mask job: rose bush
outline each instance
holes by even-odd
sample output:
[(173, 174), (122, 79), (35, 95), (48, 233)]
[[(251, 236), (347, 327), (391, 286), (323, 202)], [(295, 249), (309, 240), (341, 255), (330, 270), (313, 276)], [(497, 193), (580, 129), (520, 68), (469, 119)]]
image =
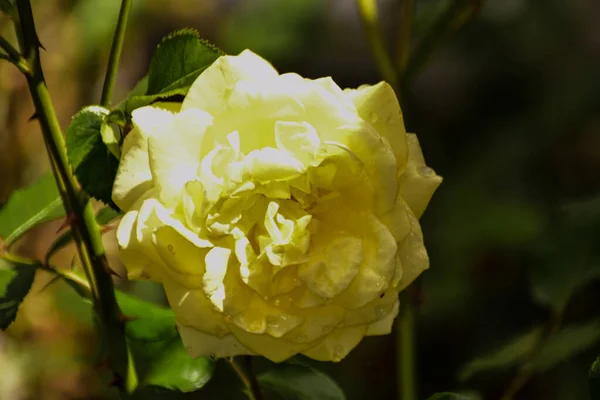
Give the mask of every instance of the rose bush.
[(398, 102), (392, 88), (385, 83), (342, 91), (329, 77), (310, 81), (295, 74), (280, 74), (266, 61), (247, 50), (237, 56), (222, 56), (197, 78), (182, 104), (155, 104), (132, 112), (133, 129), (124, 140), (120, 164), (113, 190), (113, 200), (125, 213), (117, 232), (122, 258), (130, 278), (150, 279), (162, 283), (178, 323), (183, 341), (191, 355), (231, 356), (241, 354), (258, 354), (278, 362), (298, 353), (320, 360), (339, 361), (367, 335), (388, 334), (399, 309), (398, 294), (429, 266), (418, 219), (442, 179), (426, 166), (416, 137), (406, 134)]

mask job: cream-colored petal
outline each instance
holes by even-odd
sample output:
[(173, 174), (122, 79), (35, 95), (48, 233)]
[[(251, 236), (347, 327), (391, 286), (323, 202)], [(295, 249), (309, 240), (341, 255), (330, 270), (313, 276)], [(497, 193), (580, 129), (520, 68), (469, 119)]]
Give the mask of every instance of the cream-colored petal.
[(205, 255), (205, 273), (203, 277), (203, 289), (206, 294), (215, 307), (221, 311), (224, 310), (225, 291), (224, 280), (228, 270), (228, 266), (231, 254), (231, 250), (223, 247), (214, 247)]
[(156, 216), (155, 208), (157, 203), (154, 198), (141, 198), (133, 205), (140, 211), (131, 211), (122, 219), (117, 232), (117, 239), (120, 250), (121, 259), (125, 266), (131, 274), (132, 278), (149, 278), (159, 282), (163, 282), (167, 276), (165, 272), (167, 268), (153, 245), (153, 233), (160, 224), (160, 220)]
[(402, 265), (402, 275), (398, 285), (398, 290), (402, 290), (418, 277), (423, 271), (429, 268), (429, 258), (426, 249), (424, 245), (422, 232), (418, 221), (415, 216), (409, 214), (409, 219), (411, 223), (411, 231), (404, 240), (398, 247), (398, 258)]
[(277, 77), (278, 73), (269, 63), (257, 55), (248, 50), (245, 50), (237, 56), (223, 56), (216, 60), (213, 64), (203, 71), (192, 85), (182, 105), (182, 110), (193, 108), (197, 108), (205, 111), (214, 116), (227, 104), (231, 90), (238, 81), (249, 80), (265, 80), (266, 82)]
[(116, 205), (124, 211), (128, 211), (132, 207), (134, 203), (148, 191), (154, 187), (149, 162), (147, 137), (138, 127), (134, 127), (127, 135), (124, 140), (121, 152), (121, 158), (113, 186), (112, 198)]
[(394, 321), (399, 312), (399, 302), (400, 301), (396, 300), (393, 305), (392, 309), (385, 316), (379, 320), (368, 325), (367, 331), (365, 336), (373, 336), (390, 334), (392, 330), (393, 324)]
[(351, 232), (355, 236), (362, 237), (363, 259), (356, 276), (348, 288), (332, 299), (335, 303), (351, 309), (361, 307), (379, 297), (387, 288), (395, 272), (397, 245), (395, 239), (387, 228), (378, 218), (371, 214), (363, 212), (349, 211), (342, 201), (321, 217), (322, 224)]
[(153, 241), (156, 250), (167, 267), (164, 272), (176, 283), (192, 289), (203, 288), (203, 275), (205, 272), (205, 266), (204, 261), (210, 248), (200, 248), (184, 237), (171, 226), (165, 225), (157, 228), (153, 234)]
[(219, 312), (210, 301), (202, 290), (196, 290), (182, 286), (172, 281), (166, 281), (163, 285), (171, 308), (174, 312), (180, 325), (192, 328), (198, 331), (215, 336), (222, 337), (230, 331), (227, 322), (225, 321), (223, 313)]
[(429, 168), (425, 163), (421, 149), (416, 135), (412, 134), (408, 134), (408, 144), (409, 148), (408, 161), (406, 169), (399, 179), (399, 192), (417, 218), (420, 218), (428, 204), (433, 194), (442, 181), (442, 177), (438, 176), (433, 169)]
[(398, 290), (393, 287), (389, 287), (385, 292), (375, 299), (364, 305), (358, 308), (346, 310), (347, 312), (342, 323), (343, 326), (353, 326), (370, 324), (382, 318), (389, 313), (398, 297)]
[(245, 163), (252, 179), (260, 183), (266, 183), (272, 181), (287, 180), (298, 176), (307, 169), (301, 162), (293, 157), (288, 153), (274, 148), (266, 147), (261, 149), (250, 152), (245, 159)]
[(250, 333), (232, 324), (231, 328), (232, 332), (235, 336), (242, 344), (255, 353), (263, 356), (274, 362), (282, 362), (296, 354), (302, 352), (315, 345), (315, 343), (296, 343), (288, 342), (279, 338), (275, 338), (269, 335), (263, 334), (258, 334)]
[(181, 338), (189, 355), (193, 357), (212, 357), (216, 358), (231, 357), (241, 355), (254, 355), (254, 353), (238, 341), (235, 336), (230, 334), (222, 337), (213, 336), (182, 325), (178, 325)]
[(364, 168), (372, 183), (374, 190), (375, 214), (380, 215), (388, 213), (394, 205), (398, 188), (396, 159), (391, 148), (374, 129), (371, 125), (361, 120), (355, 123), (341, 125), (335, 129), (324, 132), (319, 132), (323, 143), (336, 144), (340, 147), (345, 149), (361, 161)]
[(310, 261), (299, 266), (298, 271), (298, 276), (313, 293), (324, 298), (333, 298), (348, 287), (359, 272), (359, 268), (363, 260), (363, 248), (361, 239), (341, 234), (338, 239), (332, 234), (325, 239), (323, 232), (313, 235), (314, 242), (310, 255)]
[(359, 115), (366, 121), (372, 124), (379, 133), (390, 145), (393, 150), (397, 163), (398, 171), (402, 172), (406, 165), (408, 150), (406, 132), (401, 111), (400, 106), (394, 91), (388, 83), (381, 82), (375, 85), (364, 85), (356, 89), (346, 89), (344, 92), (351, 100), (355, 105)]
[(318, 149), (320, 145), (320, 139), (315, 129), (309, 124), (305, 122), (292, 122), (276, 121), (275, 126), (275, 139), (278, 149), (283, 150), (289, 153), (298, 160), (306, 165), (313, 163), (316, 157)]
[(267, 334), (274, 337), (281, 337), (291, 331), (303, 322), (303, 317), (290, 314), (268, 303), (259, 295), (255, 293), (252, 297), (246, 310), (233, 318), (234, 325), (247, 332), (255, 334)]
[(174, 207), (181, 198), (181, 193), (186, 183), (192, 181), (196, 178), (200, 162), (201, 145), (205, 129), (211, 124), (212, 118), (208, 113), (194, 109), (190, 109), (175, 115), (169, 123), (165, 122), (163, 129), (150, 136), (148, 142), (148, 154), (154, 183), (159, 190), (159, 197), (166, 206)]
[(335, 330), (321, 341), (315, 346), (307, 350), (303, 351), (303, 354), (311, 358), (321, 361), (330, 361), (339, 362), (360, 342), (366, 333), (367, 327), (365, 326), (357, 326), (359, 327), (354, 327), (338, 329)]
[(306, 343), (313, 342), (329, 334), (340, 325), (346, 312), (342, 307), (332, 304), (313, 308), (300, 310), (294, 310), (294, 314), (303, 317), (304, 322), (284, 337), (285, 340), (297, 343)]

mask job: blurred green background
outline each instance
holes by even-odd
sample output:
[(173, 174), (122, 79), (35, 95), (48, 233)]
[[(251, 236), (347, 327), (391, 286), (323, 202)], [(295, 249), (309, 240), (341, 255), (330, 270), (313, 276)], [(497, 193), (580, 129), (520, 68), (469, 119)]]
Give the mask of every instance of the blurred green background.
[[(427, 162), (445, 179), (421, 221), (432, 266), (418, 281), (417, 351), (419, 399), (440, 391), (460, 391), (476, 399), (501, 399), (511, 385), (519, 385), (518, 393), (502, 400), (588, 400), (587, 372), (600, 350), (600, 220), (600, 4), (596, 0), (487, 0), (476, 17), (442, 43), (403, 94), (403, 110), (407, 130), (418, 134)], [(157, 42), (170, 31), (189, 26), (230, 54), (249, 48), (271, 61), (282, 72), (294, 71), (307, 77), (331, 76), (342, 87), (353, 87), (380, 80), (361, 26), (354, 0), (134, 0), (114, 99), (120, 100), (145, 73)], [(0, 399), (76, 399), (103, 398), (104, 383), (89, 360), (94, 358), (93, 335), (87, 310), (74, 305), (72, 293), (59, 284), (44, 289), (49, 277), (41, 277), (25, 304), (24, 312), (0, 342)], [(79, 107), (98, 102), (111, 40), (120, 2), (116, 0), (33, 0), (33, 6), (42, 43), (46, 49), (42, 57), (49, 86), (63, 129)], [(33, 112), (25, 81), (14, 67), (2, 62), (0, 72), (0, 205), (14, 189), (29, 183), (49, 168), (38, 125), (27, 121)], [(339, 382), (350, 399), (397, 399), (396, 336), (367, 338), (340, 364), (315, 363)], [(181, 397), (193, 399), (243, 399), (238, 382), (225, 365), (219, 365), (214, 379), (199, 392)], [(451, 1), (445, 0), (415, 0), (414, 35), (415, 47)], [(400, 0), (379, 1), (384, 34), (391, 50), (396, 47)], [(19, 243), (20, 253), (36, 256), (44, 253), (59, 225), (39, 228)], [(163, 294), (153, 286), (119, 283), (139, 295), (160, 302)], [(7, 18), (1, 18), (0, 31), (12, 38), (12, 27)], [(68, 248), (57, 260), (69, 266), (75, 252)], [(114, 254), (115, 242), (108, 233), (105, 244)]]

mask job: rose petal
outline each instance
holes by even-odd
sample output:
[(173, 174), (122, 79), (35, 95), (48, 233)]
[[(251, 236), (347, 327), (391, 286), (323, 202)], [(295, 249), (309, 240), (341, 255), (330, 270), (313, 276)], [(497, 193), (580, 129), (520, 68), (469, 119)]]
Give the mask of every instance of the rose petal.
[(339, 362), (360, 342), (366, 333), (367, 327), (365, 326), (357, 326), (359, 327), (344, 328), (335, 330), (321, 341), (315, 346), (307, 350), (303, 350), (303, 354), (311, 358), (321, 361), (330, 361)]
[(408, 161), (406, 169), (399, 179), (399, 192), (417, 218), (420, 218), (428, 204), (433, 194), (442, 181), (442, 178), (435, 173), (432, 169), (426, 166), (420, 146), (417, 137), (413, 134), (408, 134), (408, 141), (409, 150), (408, 157)]
[(239, 355), (255, 355), (252, 351), (239, 342), (235, 336), (230, 334), (222, 337), (213, 336), (182, 325), (178, 325), (180, 335), (185, 346), (186, 350), (191, 357), (205, 357), (209, 356), (218, 358), (238, 356)]
[(200, 75), (194, 82), (184, 100), (182, 106), (182, 110), (193, 108), (203, 110), (214, 116), (227, 104), (231, 90), (238, 81), (247, 80), (263, 80), (267, 81), (278, 76), (277, 71), (266, 61), (259, 56), (248, 50), (245, 50), (237, 56), (223, 56), (218, 59), (205, 70)]
[(356, 89), (348, 89), (344, 90), (344, 94), (352, 101), (361, 117), (375, 127), (377, 131), (390, 145), (393, 150), (397, 163), (398, 173), (404, 170), (407, 160), (408, 148), (406, 134), (402, 114), (399, 103), (394, 91), (388, 83), (381, 82), (375, 85), (364, 85)]

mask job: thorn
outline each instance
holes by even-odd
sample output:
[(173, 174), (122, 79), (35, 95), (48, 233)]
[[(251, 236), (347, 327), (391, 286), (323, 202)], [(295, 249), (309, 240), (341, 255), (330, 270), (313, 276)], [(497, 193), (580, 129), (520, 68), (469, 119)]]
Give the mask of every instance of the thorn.
[(38, 291), (38, 294), (41, 293), (47, 289), (54, 283), (60, 279), (60, 277), (59, 276), (55, 276)]
[(116, 229), (116, 226), (111, 224), (107, 225), (105, 225), (101, 227), (101, 234), (103, 234), (107, 233)]
[(38, 46), (45, 51), (47, 51), (45, 47), (43, 45), (39, 39), (38, 40)]
[(107, 265), (106, 265), (105, 269), (108, 274), (112, 276), (115, 276), (121, 279), (124, 279), (111, 268)]
[(38, 116), (37, 112), (35, 112), (28, 118), (28, 122), (34, 121), (34, 120), (38, 119)]
[(127, 316), (123, 314), (120, 314), (119, 317), (119, 321), (123, 323), (131, 322), (140, 319), (137, 317), (133, 317)]
[(73, 223), (75, 219), (75, 216), (72, 212), (65, 217), (56, 232), (57, 234)]

